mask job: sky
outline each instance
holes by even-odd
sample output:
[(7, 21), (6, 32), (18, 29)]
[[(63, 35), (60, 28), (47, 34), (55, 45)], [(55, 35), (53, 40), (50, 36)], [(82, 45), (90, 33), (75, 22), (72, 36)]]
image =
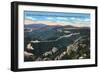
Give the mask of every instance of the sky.
[(63, 22), (67, 23), (68, 22), (74, 25), (77, 24), (82, 24), (88, 26), (90, 25), (90, 14), (86, 13), (75, 13), (61, 12), (50, 12), (36, 11), (24, 11), (24, 19), (26, 20), (39, 21), (43, 21), (41, 22), (46, 21), (59, 22)]

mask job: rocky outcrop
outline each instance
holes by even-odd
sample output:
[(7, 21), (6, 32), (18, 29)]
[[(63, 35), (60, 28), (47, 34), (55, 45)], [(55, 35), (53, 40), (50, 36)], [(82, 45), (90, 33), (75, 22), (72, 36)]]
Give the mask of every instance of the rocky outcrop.
[[(76, 40), (75, 41), (72, 45), (71, 43), (69, 46), (68, 45), (65, 51), (65, 56), (63, 53), (60, 55), (64, 55), (59, 59), (66, 59), (64, 58), (69, 59), (85, 59), (90, 58), (90, 43), (89, 45), (90, 41), (89, 37), (81, 37)], [(60, 56), (59, 55), (59, 57), (60, 57)]]
[(31, 44), (28, 44), (27, 49), (30, 50), (31, 49), (32, 50), (31, 53), (27, 52), (24, 52), (25, 61), (40, 61), (55, 60), (61, 60), (76, 59), (85, 59), (90, 58), (90, 38), (87, 36), (84, 36), (80, 37), (75, 40), (74, 41), (74, 42), (68, 45), (65, 46), (67, 47), (62, 48), (58, 49), (60, 48), (54, 47), (52, 45), (52, 49), (51, 46), (49, 50), (45, 50), (45, 52), (42, 48), (42, 50), (34, 50)]
[(35, 55), (26, 51), (24, 51), (24, 61), (33, 61), (35, 59)]

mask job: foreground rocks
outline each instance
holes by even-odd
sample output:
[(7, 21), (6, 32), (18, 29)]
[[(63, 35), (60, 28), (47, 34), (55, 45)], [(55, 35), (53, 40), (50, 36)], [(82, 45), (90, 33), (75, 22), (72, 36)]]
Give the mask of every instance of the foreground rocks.
[[(25, 61), (40, 61), (55, 60), (63, 60), (78, 59), (86, 59), (90, 58), (90, 38), (87, 36), (83, 36), (78, 38), (74, 41), (72, 41), (74, 42), (70, 44), (65, 46), (66, 47), (61, 48), (53, 47), (49, 50), (43, 51), (40, 52), (39, 50), (35, 50), (31, 47), (30, 46), (31, 50), (31, 53), (30, 51), (25, 51), (24, 54)], [(28, 49), (29, 50), (29, 46)]]

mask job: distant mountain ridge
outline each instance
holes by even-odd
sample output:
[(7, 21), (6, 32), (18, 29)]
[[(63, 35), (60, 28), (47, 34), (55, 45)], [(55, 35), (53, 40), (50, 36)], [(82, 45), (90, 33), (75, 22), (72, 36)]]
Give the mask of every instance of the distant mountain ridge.
[(44, 30), (53, 29), (54, 30), (63, 28), (68, 29), (77, 29), (75, 28), (79, 29), (81, 28), (82, 29), (83, 28), (88, 29), (90, 27), (79, 27), (72, 25), (67, 25), (63, 26), (59, 25), (48, 25), (44, 24), (40, 23), (42, 24), (34, 24), (24, 25), (24, 29), (26, 30), (30, 30), (29, 29), (33, 31), (36, 30)]
[(24, 25), (24, 28), (33, 29), (38, 29), (46, 26), (48, 25), (42, 24), (31, 24), (27, 25)]

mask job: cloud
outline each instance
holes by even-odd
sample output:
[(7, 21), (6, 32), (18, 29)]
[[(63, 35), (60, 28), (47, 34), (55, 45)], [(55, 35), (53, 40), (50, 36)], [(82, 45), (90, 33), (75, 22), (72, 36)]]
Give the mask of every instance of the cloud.
[(37, 19), (33, 17), (27, 16), (26, 19), (34, 20), (38, 20)]
[(76, 21), (83, 22), (89, 22), (90, 20), (90, 18), (80, 18), (70, 17), (72, 18), (68, 18), (72, 21), (78, 22)]
[(46, 17), (46, 19), (51, 20), (55, 18), (52, 17)]
[(70, 20), (75, 20), (78, 19), (74, 17), (70, 17)]
[(80, 22), (90, 22), (90, 19), (88, 18), (77, 18), (76, 20)]
[(68, 18), (66, 17), (56, 17), (56, 19), (61, 20), (68, 20)]
[(87, 22), (91, 20), (89, 18), (85, 18), (87, 19), (85, 19), (83, 20)]

